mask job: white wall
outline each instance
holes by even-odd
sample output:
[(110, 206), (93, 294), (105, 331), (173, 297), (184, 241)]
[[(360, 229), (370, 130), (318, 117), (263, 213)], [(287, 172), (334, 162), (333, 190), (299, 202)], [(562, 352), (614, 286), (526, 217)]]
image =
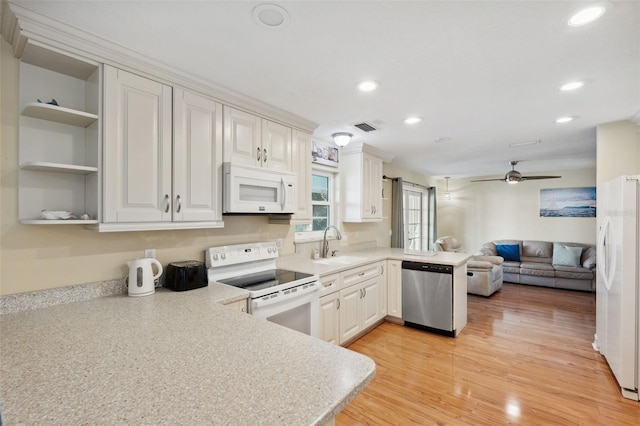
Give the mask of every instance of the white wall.
[(604, 182), (621, 175), (627, 175), (640, 174), (640, 129), (638, 125), (629, 120), (608, 123), (597, 125), (597, 183)]
[(523, 239), (548, 241), (575, 242), (595, 244), (596, 240), (595, 218), (551, 218), (539, 216), (539, 190), (546, 188), (595, 187), (596, 169), (573, 171), (552, 171), (539, 173), (543, 175), (561, 175), (560, 179), (529, 181), (514, 185), (509, 185), (502, 182), (484, 182), (470, 183), (471, 178), (449, 180), (449, 189), (453, 197), (449, 202), (442, 199), (445, 186), (444, 178), (438, 182), (438, 236), (452, 235), (458, 239), (466, 250), (473, 253), (484, 243), (496, 239)]

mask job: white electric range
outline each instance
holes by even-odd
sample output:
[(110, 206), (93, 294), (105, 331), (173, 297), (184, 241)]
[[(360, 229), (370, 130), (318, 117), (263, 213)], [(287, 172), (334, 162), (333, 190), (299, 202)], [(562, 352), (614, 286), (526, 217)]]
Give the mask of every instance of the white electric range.
[(318, 337), (319, 307), (319, 276), (276, 268), (278, 249), (275, 242), (253, 243), (213, 247), (206, 250), (206, 261), (209, 281), (241, 288), (250, 292), (248, 308), (250, 314), (315, 337)]

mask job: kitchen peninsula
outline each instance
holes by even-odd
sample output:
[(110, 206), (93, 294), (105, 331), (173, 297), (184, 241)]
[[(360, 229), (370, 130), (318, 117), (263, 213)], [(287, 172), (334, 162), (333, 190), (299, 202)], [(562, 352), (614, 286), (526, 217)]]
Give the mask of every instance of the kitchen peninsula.
[(143, 297), (114, 296), (26, 311), (0, 316), (0, 343), (2, 359), (0, 367), (1, 406), (4, 424), (221, 424), (310, 425), (331, 423), (334, 417), (375, 375), (375, 363), (364, 356), (220, 305), (247, 296), (238, 294), (221, 301), (217, 285), (212, 286), (185, 292), (174, 292), (162, 289), (152, 295)]

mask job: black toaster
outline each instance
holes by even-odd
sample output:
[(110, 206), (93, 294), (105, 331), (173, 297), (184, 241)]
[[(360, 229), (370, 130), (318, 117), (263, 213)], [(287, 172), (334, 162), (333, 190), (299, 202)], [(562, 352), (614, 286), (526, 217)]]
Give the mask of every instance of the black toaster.
[(204, 263), (199, 261), (190, 260), (188, 261), (172, 262), (167, 265), (164, 286), (165, 287), (175, 291), (184, 291), (204, 287), (208, 285), (207, 269)]

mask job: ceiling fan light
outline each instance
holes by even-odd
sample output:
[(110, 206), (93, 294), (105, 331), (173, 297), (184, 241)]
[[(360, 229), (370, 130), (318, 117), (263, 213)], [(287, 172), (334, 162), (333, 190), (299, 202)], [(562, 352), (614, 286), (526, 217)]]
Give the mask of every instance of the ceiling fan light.
[(332, 138), (335, 144), (341, 147), (343, 147), (347, 145), (350, 141), (353, 136), (353, 134), (346, 132), (337, 132), (332, 134)]

